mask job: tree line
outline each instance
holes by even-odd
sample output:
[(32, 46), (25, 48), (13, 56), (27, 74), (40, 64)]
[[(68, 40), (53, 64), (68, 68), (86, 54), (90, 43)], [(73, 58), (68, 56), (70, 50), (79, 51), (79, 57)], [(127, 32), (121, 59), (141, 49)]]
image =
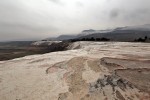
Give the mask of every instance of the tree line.
[(147, 42), (145, 41), (150, 40), (150, 38), (149, 38), (146, 36), (143, 38), (140, 37), (140, 38), (134, 40), (134, 42)]
[(110, 39), (102, 37), (103, 38), (98, 38), (90, 37), (92, 38), (87, 38), (75, 39), (71, 39), (71, 42), (82, 41), (110, 41)]

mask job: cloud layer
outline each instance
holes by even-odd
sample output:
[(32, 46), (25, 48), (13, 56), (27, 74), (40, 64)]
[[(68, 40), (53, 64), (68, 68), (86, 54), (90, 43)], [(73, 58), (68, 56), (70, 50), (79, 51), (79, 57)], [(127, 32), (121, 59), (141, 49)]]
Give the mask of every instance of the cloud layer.
[(140, 24), (145, 24), (150, 23), (150, 0), (0, 0), (0, 41), (13, 40), (23, 40), (40, 39), (52, 36), (56, 36), (62, 34), (69, 34), (78, 33), (83, 30), (86, 29), (100, 29), (111, 28), (119, 26), (135, 25)]

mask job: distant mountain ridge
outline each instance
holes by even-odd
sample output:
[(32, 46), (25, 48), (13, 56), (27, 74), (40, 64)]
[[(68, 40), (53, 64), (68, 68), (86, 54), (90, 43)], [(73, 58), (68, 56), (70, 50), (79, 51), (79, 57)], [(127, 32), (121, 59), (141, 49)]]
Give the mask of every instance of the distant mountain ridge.
[(150, 24), (144, 24), (144, 25), (130, 26), (122, 27), (114, 29), (116, 30), (133, 30), (146, 31), (150, 31)]
[(59, 41), (67, 40), (72, 39), (78, 38), (77, 37), (77, 35), (59, 35), (61, 36), (51, 38), (43, 39), (46, 40)]
[(146, 36), (150, 38), (150, 24), (145, 24), (145, 25), (129, 26), (123, 27), (119, 27), (114, 29), (100, 30), (88, 29), (90, 30), (83, 30), (80, 34), (74, 35), (61, 35), (58, 37), (51, 40), (55, 40), (60, 41), (66, 40), (75, 39), (90, 38), (93, 38), (91, 37), (96, 38), (107, 38), (114, 41), (134, 41), (136, 39), (140, 38), (144, 38)]
[(128, 41), (127, 42), (136, 40), (137, 39), (141, 38), (141, 39), (146, 37), (150, 38), (150, 24), (146, 24), (144, 25), (134, 26), (120, 27), (113, 30), (109, 32), (104, 33), (106, 34), (98, 32), (93, 34), (91, 34), (84, 36), (83, 36), (78, 39), (87, 38), (107, 38), (111, 40), (112, 41), (126, 41), (124, 42)]

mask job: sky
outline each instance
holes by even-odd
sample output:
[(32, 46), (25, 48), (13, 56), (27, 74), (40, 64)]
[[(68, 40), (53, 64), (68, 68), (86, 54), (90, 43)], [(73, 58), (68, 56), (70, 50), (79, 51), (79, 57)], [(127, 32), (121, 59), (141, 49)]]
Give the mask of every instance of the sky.
[(89, 29), (93, 29), (97, 30), (108, 29), (123, 26), (140, 25), (145, 24), (149, 24), (150, 22), (150, 0), (0, 0), (0, 41), (4, 41), (25, 40), (32, 40), (43, 39), (49, 37), (54, 37), (63, 34), (77, 34), (81, 32), (83, 30)]

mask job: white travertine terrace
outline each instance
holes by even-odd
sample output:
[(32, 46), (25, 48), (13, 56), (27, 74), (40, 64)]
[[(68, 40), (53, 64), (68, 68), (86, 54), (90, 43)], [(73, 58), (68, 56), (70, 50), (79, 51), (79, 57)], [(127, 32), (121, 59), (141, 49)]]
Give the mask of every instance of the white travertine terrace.
[[(76, 42), (69, 47), (69, 48), (74, 50), (60, 51), (62, 52), (55, 52), (39, 55), (33, 55), (15, 59), (6, 61), (0, 61), (0, 100), (59, 100), (72, 100), (72, 99), (76, 100), (81, 99), (82, 95), (75, 94), (77, 93), (67, 94), (68, 98), (69, 99), (63, 99), (63, 96), (60, 96), (61, 93), (65, 93), (69, 92), (69, 89), (71, 86), (75, 88), (71, 83), (69, 83), (67, 79), (72, 73), (76, 73), (76, 69), (70, 67), (72, 62), (71, 62), (73, 58), (79, 58), (80, 61), (83, 60), (83, 69), (81, 73), (77, 71), (78, 74), (82, 74), (81, 76), (84, 81), (86, 82), (85, 84), (91, 83), (95, 81), (99, 78), (103, 78), (104, 74), (108, 75), (110, 74), (107, 68), (104, 68), (104, 66), (99, 66), (101, 67), (101, 71), (97, 71), (93, 70), (91, 65), (91, 67), (87, 63), (87, 61), (92, 61), (90, 62), (100, 59), (104, 57), (121, 58), (125, 58), (124, 54), (125, 55), (133, 55), (133, 58), (131, 57), (129, 58), (141, 60), (149, 60), (150, 58), (150, 44), (148, 43), (139, 43), (119, 42)], [(95, 99), (100, 98), (98, 99), (103, 100), (107, 97), (108, 100), (114, 100), (114, 96), (112, 95), (112, 91), (110, 86), (108, 85), (102, 90), (106, 92), (105, 94), (106, 96), (101, 95), (100, 93), (98, 97), (95, 93)], [(138, 95), (138, 89), (134, 88), (136, 89), (129, 89), (125, 92), (127, 96), (131, 94), (132, 93), (137, 93)], [(117, 86), (116, 90), (121, 92), (125, 99), (127, 99), (123, 93)], [(74, 59), (73, 65), (74, 63), (78, 65), (78, 59)], [(135, 96), (132, 100), (136, 100), (140, 99)], [(84, 93), (88, 93), (86, 89), (82, 91), (84, 95)], [(77, 47), (77, 46), (81, 46), (80, 47), (79, 49), (73, 49)], [(49, 68), (50, 69), (48, 73), (45, 72)], [(58, 67), (60, 62), (61, 67), (63, 68)], [(75, 98), (75, 96), (80, 96), (77, 98)], [(56, 67), (52, 66), (56, 64)], [(64, 75), (68, 75), (66, 78)], [(66, 73), (69, 72), (69, 75)], [(91, 99), (86, 99), (89, 100)]]

